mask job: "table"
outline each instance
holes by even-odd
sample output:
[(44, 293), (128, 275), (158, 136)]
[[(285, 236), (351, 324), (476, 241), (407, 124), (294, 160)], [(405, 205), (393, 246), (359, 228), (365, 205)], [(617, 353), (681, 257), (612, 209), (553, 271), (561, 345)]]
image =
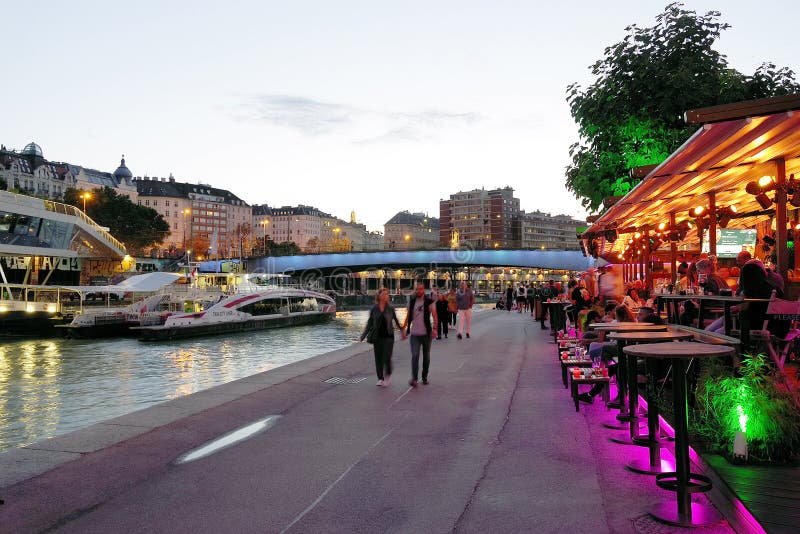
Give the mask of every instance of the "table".
[(744, 297), (736, 296), (702, 295), (692, 295), (662, 294), (657, 296), (658, 300), (665, 303), (668, 318), (667, 322), (677, 324), (679, 323), (678, 303), (683, 301), (690, 300), (696, 300), (699, 304), (698, 315), (699, 319), (698, 324), (698, 328), (703, 329), (702, 320), (704, 312), (708, 306), (713, 303), (721, 303), (723, 308), (725, 331), (725, 335), (730, 335), (732, 328), (732, 314), (731, 310), (732, 306), (739, 304), (745, 301)]
[(594, 362), (590, 359), (575, 359), (573, 355), (566, 359), (560, 359), (561, 364), (562, 376), (562, 381), (566, 390), (568, 387), (568, 367), (591, 367)]
[[(612, 439), (617, 443), (628, 444), (642, 444), (651, 446), (650, 466), (661, 468), (660, 449), (660, 429), (656, 428), (655, 433), (651, 427), (651, 422), (655, 417), (655, 425), (658, 426), (658, 412), (655, 401), (649, 394), (651, 385), (655, 379), (655, 361), (648, 360), (648, 431), (648, 440), (642, 442), (637, 440), (639, 436), (639, 418), (637, 368), (636, 357), (628, 354), (627, 367), (627, 381), (629, 385), (628, 405), (630, 436), (629, 440)], [(613, 332), (609, 334), (609, 338), (622, 343), (656, 343), (672, 341), (685, 341), (693, 338), (695, 334), (688, 332), (681, 332), (673, 330), (666, 331), (636, 332)], [(631, 469), (638, 472), (643, 472), (639, 469)], [(653, 398), (656, 393), (653, 389)], [(651, 469), (644, 472), (650, 473)]]
[(571, 394), (575, 404), (575, 409), (577, 413), (579, 411), (578, 384), (591, 384), (604, 383), (607, 387), (603, 388), (602, 398), (607, 403), (609, 399), (609, 389), (610, 377), (605, 376), (594, 376), (594, 375), (587, 377), (581, 376), (580, 378), (576, 378), (569, 373), (571, 384)]
[(631, 357), (659, 359), (670, 359), (673, 367), (673, 389), (676, 472), (656, 474), (656, 484), (663, 489), (676, 492), (677, 498), (677, 506), (670, 502), (656, 504), (650, 510), (650, 514), (663, 522), (684, 527), (690, 527), (710, 525), (723, 519), (713, 507), (691, 501), (691, 494), (708, 491), (712, 488), (711, 479), (702, 475), (691, 473), (688, 440), (688, 400), (686, 375), (688, 362), (693, 359), (726, 356), (730, 355), (735, 351), (731, 347), (699, 343), (656, 343), (629, 346), (624, 348), (624, 352)]
[[(617, 419), (627, 421), (628, 414), (624, 413), (625, 403), (625, 398), (627, 394), (627, 385), (626, 358), (622, 350), (624, 343), (618, 340), (618, 365), (617, 380), (620, 402), (611, 403), (611, 408), (619, 408), (621, 411)], [(628, 323), (593, 323), (588, 326), (595, 330), (609, 332), (632, 332), (655, 331), (662, 331), (667, 330), (667, 325), (655, 325), (651, 323), (636, 323), (632, 322)]]

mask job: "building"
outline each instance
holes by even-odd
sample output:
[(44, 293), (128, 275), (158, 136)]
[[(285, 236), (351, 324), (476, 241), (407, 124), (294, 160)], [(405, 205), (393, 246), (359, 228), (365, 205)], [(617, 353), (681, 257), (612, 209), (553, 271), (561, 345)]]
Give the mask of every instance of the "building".
[(165, 251), (172, 253), (178, 250), (188, 251), (188, 259), (200, 259), (206, 257), (224, 257), (249, 256), (257, 230), (252, 227), (253, 215), (251, 207), (231, 192), (204, 184), (194, 184), (178, 182), (171, 176), (167, 178), (135, 178), (138, 194), (138, 204), (155, 209), (170, 224), (171, 232), (162, 245)]
[(118, 193), (129, 197), (132, 202), (137, 203), (138, 199), (138, 190), (132, 173), (125, 163), (125, 159), (123, 154), (120, 165), (113, 173), (104, 172), (75, 165), (68, 165), (70, 173), (74, 180), (73, 187), (80, 190), (89, 191), (105, 187), (109, 187), (113, 189)]
[(580, 250), (580, 243), (577, 237), (577, 228), (586, 226), (586, 222), (578, 220), (567, 215), (552, 215), (538, 211), (521, 214), (520, 221), (522, 248), (527, 249), (566, 250)]
[(105, 172), (67, 163), (49, 161), (44, 158), (41, 147), (32, 141), (19, 152), (0, 147), (0, 176), (6, 183), (6, 189), (10, 191), (17, 190), (29, 195), (56, 200), (62, 200), (67, 189), (74, 188), (88, 191), (105, 187), (110, 187), (120, 194), (128, 196), (133, 202), (137, 202), (137, 189), (131, 172), (125, 164), (124, 155), (119, 166), (113, 173)]
[(513, 195), (513, 188), (506, 187), (492, 190), (476, 189), (471, 191), (454, 193), (448, 200), (440, 200), (439, 237), (439, 245), (452, 247), (465, 246), (484, 249), (489, 248), (520, 248), (520, 200)]
[(74, 185), (74, 178), (71, 174), (67, 164), (51, 162), (44, 159), (41, 147), (35, 143), (31, 142), (24, 147), (22, 151), (18, 152), (8, 149), (4, 146), (0, 146), (0, 178), (6, 182), (6, 190), (11, 191), (17, 190), (25, 194), (50, 199), (62, 199), (65, 191)]
[(407, 211), (400, 211), (384, 224), (384, 250), (434, 249), (439, 247), (439, 219), (431, 218), (423, 213), (411, 213)]

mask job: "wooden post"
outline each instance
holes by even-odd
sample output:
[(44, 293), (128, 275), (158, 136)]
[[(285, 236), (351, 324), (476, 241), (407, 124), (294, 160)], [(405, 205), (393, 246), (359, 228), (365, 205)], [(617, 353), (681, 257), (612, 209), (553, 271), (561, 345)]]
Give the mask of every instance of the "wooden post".
[[(673, 241), (670, 241), (670, 276), (671, 284), (675, 284), (677, 280), (677, 243)], [(674, 210), (669, 215), (669, 223), (670, 231), (675, 228), (676, 224), (676, 219)]]
[(786, 181), (785, 160), (781, 158), (775, 160), (776, 168), (776, 195), (775, 199), (776, 209), (776, 243), (777, 265), (777, 272), (783, 277), (785, 281), (788, 281), (788, 262), (787, 233), (787, 196), (785, 188)]
[(643, 288), (649, 292), (651, 288), (651, 271), (650, 267), (651, 261), (651, 251), (649, 235), (650, 231), (648, 227), (645, 227), (643, 234), (645, 241), (645, 250), (643, 256), (643, 269), (644, 267), (643, 276)]
[(717, 244), (716, 239), (716, 235), (717, 221), (716, 212), (715, 191), (711, 191), (707, 193), (709, 198), (709, 207), (708, 205), (709, 215), (708, 237), (709, 243), (709, 255), (716, 255)]

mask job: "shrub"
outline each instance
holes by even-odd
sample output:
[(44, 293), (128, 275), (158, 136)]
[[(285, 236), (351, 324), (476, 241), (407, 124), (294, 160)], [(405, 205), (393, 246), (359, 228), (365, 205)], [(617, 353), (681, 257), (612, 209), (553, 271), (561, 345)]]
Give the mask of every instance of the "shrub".
[(696, 394), (696, 409), (694, 415), (695, 430), (702, 437), (710, 441), (717, 451), (732, 455), (734, 438), (737, 431), (744, 431), (747, 437), (749, 455), (759, 461), (785, 462), (800, 454), (800, 394), (791, 387), (785, 375), (774, 368), (763, 354), (744, 356), (740, 369), (733, 371), (718, 362), (711, 363), (699, 373)]

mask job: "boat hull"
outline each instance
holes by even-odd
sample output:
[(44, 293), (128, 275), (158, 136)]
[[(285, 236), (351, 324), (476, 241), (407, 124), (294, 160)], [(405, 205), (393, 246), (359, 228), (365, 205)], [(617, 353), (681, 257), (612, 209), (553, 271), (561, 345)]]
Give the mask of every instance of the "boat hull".
[(140, 341), (158, 341), (180, 339), (195, 337), (244, 332), (319, 323), (331, 319), (336, 313), (305, 313), (293, 315), (263, 318), (256, 317), (241, 321), (229, 322), (208, 323), (193, 325), (184, 325), (172, 327), (159, 326), (155, 327), (145, 327), (133, 328), (132, 331), (140, 333)]

